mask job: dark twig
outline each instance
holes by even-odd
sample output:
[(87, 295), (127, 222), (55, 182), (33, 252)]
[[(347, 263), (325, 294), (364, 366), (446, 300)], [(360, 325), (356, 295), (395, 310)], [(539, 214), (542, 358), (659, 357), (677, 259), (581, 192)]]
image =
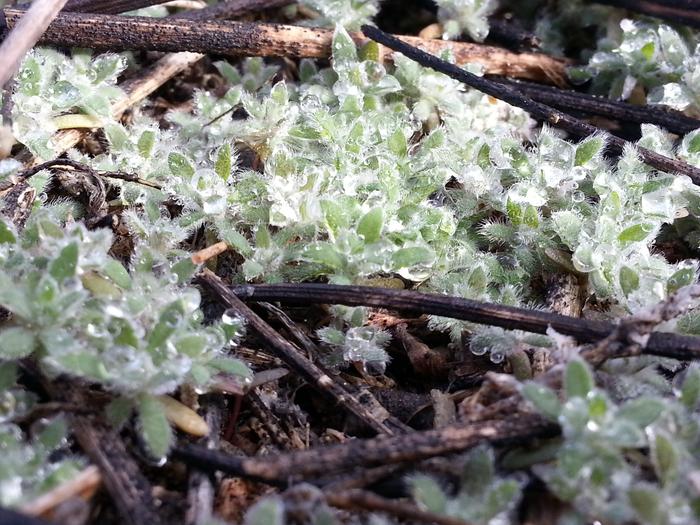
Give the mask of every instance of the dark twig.
[(667, 1), (664, 6), (661, 2), (654, 2), (646, 0), (593, 0), (593, 2), (625, 9), (642, 14), (666, 20), (673, 23), (683, 24), (700, 29), (700, 6), (694, 5), (685, 7), (672, 5)]
[[(255, 56), (305, 58), (327, 58), (331, 55), (332, 30), (286, 25), (205, 20), (189, 20), (184, 17), (172, 17), (161, 19), (94, 14), (65, 13), (58, 16), (43, 35), (40, 43), (68, 47), (86, 47), (91, 49), (115, 51), (126, 50), (181, 51), (239, 56)], [(537, 53), (514, 53), (498, 47), (469, 43), (406, 37), (400, 38), (414, 45), (418, 45), (437, 53), (449, 48), (459, 63), (476, 62), (482, 63), (487, 73), (566, 84), (565, 68), (568, 61)], [(24, 11), (9, 8), (4, 10), (6, 25), (12, 29)], [(353, 37), (359, 44), (368, 41), (361, 33), (353, 33)]]
[[(366, 35), (381, 44), (403, 54), (422, 65), (443, 73), (475, 89), (528, 111), (533, 117), (578, 136), (587, 136), (603, 132), (598, 128), (530, 98), (520, 93), (511, 87), (490, 79), (472, 74), (456, 65), (440, 59), (372, 26), (365, 25), (361, 28)], [(637, 147), (637, 152), (643, 161), (656, 169), (667, 172), (675, 172), (689, 176), (696, 184), (700, 184), (700, 169), (683, 162), (659, 154), (645, 148)], [(620, 151), (632, 144), (614, 135), (607, 135), (608, 146)]]
[(25, 181), (43, 170), (55, 167), (68, 167), (96, 176), (116, 179), (140, 184), (151, 188), (160, 190), (163, 187), (156, 183), (142, 179), (134, 174), (122, 172), (98, 172), (86, 165), (70, 159), (58, 158), (42, 163), (27, 169), (16, 175), (17, 179), (21, 181)]
[[(210, 522), (213, 514), (213, 504), (216, 490), (209, 474), (196, 470), (189, 473), (188, 479), (187, 498), (188, 505), (184, 521), (186, 525), (203, 525)], [(202, 445), (209, 449), (217, 448), (219, 444), (219, 430), (221, 426), (222, 408), (218, 400), (211, 399), (206, 402), (206, 412), (205, 419), (210, 429), (214, 429), (209, 436), (203, 439), (204, 443)]]
[[(264, 301), (279, 301), (306, 305), (315, 303), (342, 304), (352, 306), (368, 306), (422, 314), (431, 314), (510, 329), (516, 329), (545, 334), (550, 326), (560, 333), (571, 336), (583, 343), (600, 341), (612, 333), (616, 326), (612, 323), (570, 317), (538, 310), (534, 310), (474, 301), (456, 297), (402, 290), (386, 289), (371, 287), (316, 284), (251, 285), (233, 287), (232, 291), (243, 300)], [(646, 344), (643, 353), (682, 359), (700, 359), (700, 338), (661, 332), (652, 332)]]
[(248, 325), (258, 333), (266, 342), (270, 349), (274, 349), (278, 357), (292, 370), (299, 374), (315, 388), (329, 396), (339, 405), (353, 414), (369, 427), (378, 433), (393, 434), (394, 430), (386, 422), (379, 419), (321, 369), (307, 358), (288, 341), (281, 336), (261, 318), (247, 306), (214, 274), (206, 269), (199, 275), (198, 280), (214, 292), (219, 298), (224, 303), (245, 319)]
[(398, 518), (407, 520), (411, 523), (422, 523), (442, 525), (469, 525), (468, 523), (460, 519), (420, 509), (415, 504), (404, 501), (395, 501), (384, 498), (368, 491), (354, 489), (340, 492), (326, 493), (326, 501), (331, 506), (348, 510), (359, 510), (381, 512)]
[[(71, 429), (77, 441), (86, 454), (100, 470), (103, 482), (115, 505), (123, 523), (131, 525), (140, 525), (144, 523), (159, 525), (163, 523), (152, 496), (150, 484), (128, 452), (123, 441), (115, 431), (97, 416), (86, 416), (73, 414), (71, 418)], [(66, 381), (50, 381), (40, 376), (42, 384), (51, 397), (63, 402), (84, 406), (90, 405), (85, 389), (79, 385)]]
[(518, 21), (505, 19), (495, 16), (489, 17), (489, 39), (492, 39), (511, 48), (520, 49), (524, 48), (529, 49), (536, 49), (540, 47), (541, 43), (540, 39), (532, 33), (524, 29)]
[(683, 135), (700, 127), (700, 120), (689, 117), (682, 113), (663, 106), (637, 106), (623, 102), (569, 90), (564, 90), (540, 84), (499, 78), (498, 81), (516, 90), (538, 102), (551, 106), (563, 111), (576, 111), (591, 115), (597, 115), (628, 122), (654, 124), (665, 128), (670, 132)]
[(382, 436), (371, 439), (356, 439), (340, 444), (260, 457), (239, 457), (193, 445), (187, 445), (174, 449), (172, 456), (193, 467), (208, 471), (216, 471), (266, 482), (270, 484), (283, 485), (293, 482), (312, 479), (358, 468), (420, 461), (432, 457), (461, 452), (483, 443), (500, 444), (516, 442), (520, 444), (529, 439), (556, 435), (559, 431), (557, 426), (533, 415), (515, 414), (514, 417), (466, 425), (454, 425), (435, 430), (420, 431), (392, 436)]

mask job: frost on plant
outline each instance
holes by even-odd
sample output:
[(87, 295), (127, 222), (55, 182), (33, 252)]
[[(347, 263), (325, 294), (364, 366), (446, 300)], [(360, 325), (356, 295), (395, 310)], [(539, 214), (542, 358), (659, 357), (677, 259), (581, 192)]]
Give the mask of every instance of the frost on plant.
[(628, 99), (636, 88), (641, 88), (648, 95), (647, 102), (654, 104), (664, 104), (679, 110), (687, 110), (696, 115), (700, 110), (700, 47), (696, 37), (683, 35), (666, 24), (655, 25), (626, 19), (620, 23), (621, 33), (619, 39), (605, 39), (600, 41), (598, 50), (591, 58), (585, 68), (573, 71), (574, 78), (583, 80), (592, 78), (594, 89), (606, 93), (612, 98)]
[(487, 37), (489, 30), (488, 16), (494, 13), (498, 7), (498, 0), (434, 0), (438, 7), (438, 17), (443, 27), (445, 38), (455, 38), (466, 32), (474, 41), (481, 42)]
[(317, 18), (312, 20), (313, 25), (322, 25), (331, 26), (338, 24), (343, 26), (350, 30), (357, 30), (363, 24), (370, 22), (372, 18), (378, 13), (379, 9), (380, 0), (303, 0), (299, 3), (309, 8), (317, 14)]
[(90, 52), (74, 52), (70, 58), (57, 51), (39, 48), (29, 53), (18, 74), (18, 88), (13, 98), (14, 104), (12, 112), (13, 132), (16, 138), (30, 149), (32, 153), (46, 160), (54, 158), (56, 151), (51, 141), (56, 130), (76, 126), (75, 116), (84, 118), (77, 127), (98, 127), (104, 122), (111, 120), (111, 105), (125, 95), (115, 84), (117, 77), (126, 67), (125, 56), (108, 53), (92, 57)]

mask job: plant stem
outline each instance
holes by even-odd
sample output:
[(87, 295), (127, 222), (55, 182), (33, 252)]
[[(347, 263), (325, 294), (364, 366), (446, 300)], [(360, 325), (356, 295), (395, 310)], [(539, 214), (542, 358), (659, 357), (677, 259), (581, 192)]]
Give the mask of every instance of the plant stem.
[[(548, 312), (481, 302), (455, 297), (411, 291), (357, 286), (344, 286), (309, 283), (304, 284), (251, 285), (233, 287), (232, 291), (243, 300), (262, 301), (277, 301), (307, 305), (315, 303), (340, 304), (351, 306), (367, 306), (421, 314), (444, 316), (476, 323), (545, 334), (550, 327), (562, 334), (571, 336), (583, 343), (597, 342), (609, 336), (616, 328), (615, 324), (601, 321), (589, 320), (555, 314)], [(664, 356), (679, 359), (700, 359), (700, 338), (662, 332), (652, 332), (643, 351), (646, 354)]]

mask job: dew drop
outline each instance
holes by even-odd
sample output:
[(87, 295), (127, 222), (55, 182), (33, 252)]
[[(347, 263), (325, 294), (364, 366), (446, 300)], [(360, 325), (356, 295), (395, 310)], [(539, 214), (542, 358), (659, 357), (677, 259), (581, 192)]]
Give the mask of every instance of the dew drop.
[(578, 190), (573, 192), (571, 197), (573, 202), (583, 202), (585, 199), (585, 195), (582, 191)]

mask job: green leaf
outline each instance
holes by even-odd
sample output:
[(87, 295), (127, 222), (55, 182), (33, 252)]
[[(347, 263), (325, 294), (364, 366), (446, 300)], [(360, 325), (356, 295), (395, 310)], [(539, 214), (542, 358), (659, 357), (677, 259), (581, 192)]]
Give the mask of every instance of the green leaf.
[(661, 494), (657, 487), (645, 484), (641, 484), (629, 490), (628, 495), (630, 505), (635, 512), (640, 522), (646, 525), (662, 525), (665, 521), (666, 510), (661, 499)]
[(423, 475), (416, 475), (411, 478), (410, 483), (415, 500), (429, 511), (435, 513), (444, 513), (447, 505), (447, 496), (443, 490), (433, 478)]
[(332, 49), (333, 61), (338, 65), (357, 62), (358, 59), (356, 45), (345, 29), (341, 26), (337, 26), (333, 36), (332, 45)]
[[(12, 361), (0, 361), (0, 392), (8, 390), (16, 384), (17, 376), (17, 363)], [(2, 332), (0, 332), (0, 337), (2, 337)]]
[(694, 283), (697, 279), (695, 270), (692, 268), (685, 268), (677, 271), (667, 280), (667, 292), (671, 294), (683, 287)]
[(323, 242), (319, 242), (308, 247), (304, 252), (305, 257), (312, 261), (326, 266), (334, 270), (338, 270), (344, 267), (346, 263), (345, 257), (338, 253), (334, 245)]
[(656, 47), (654, 42), (647, 42), (640, 50), (643, 56), (649, 61), (653, 59)]
[(54, 419), (41, 430), (36, 439), (44, 446), (47, 451), (52, 451), (59, 447), (64, 441), (68, 433), (68, 427), (64, 418), (59, 416)]
[(34, 333), (23, 327), (19, 326), (15, 326), (0, 330), (0, 359), (5, 359), (9, 360), (20, 359), (26, 357), (32, 353), (36, 347), (37, 343), (36, 337)]
[(662, 400), (650, 397), (641, 397), (629, 401), (622, 405), (617, 413), (618, 417), (628, 420), (643, 428), (654, 422), (661, 414), (666, 406)]
[(487, 446), (479, 446), (470, 452), (467, 456), (462, 472), (462, 491), (472, 495), (481, 494), (492, 482), (494, 478), (494, 463), (493, 452), (491, 448)]
[(197, 265), (192, 261), (190, 257), (186, 257), (176, 262), (172, 267), (172, 272), (176, 275), (178, 280), (178, 284), (183, 284), (189, 281), (192, 277), (197, 269)]
[(700, 153), (700, 131), (693, 131), (691, 137), (688, 142), (688, 149), (687, 147), (689, 153)]
[(252, 372), (248, 366), (242, 361), (235, 358), (224, 356), (217, 356), (208, 363), (213, 368), (225, 373), (238, 376), (245, 378), (252, 378)]
[(129, 289), (131, 286), (131, 277), (125, 267), (118, 261), (114, 259), (109, 259), (103, 267), (104, 274), (120, 287), (124, 289)]
[(193, 358), (199, 357), (208, 348), (208, 338), (202, 335), (191, 333), (177, 339), (174, 343), (174, 345), (178, 352)]
[(175, 152), (171, 152), (168, 157), (168, 165), (171, 172), (174, 176), (180, 177), (185, 180), (190, 180), (195, 173), (195, 169), (184, 155)]
[(279, 497), (274, 496), (263, 498), (253, 505), (247, 512), (243, 521), (243, 525), (284, 525), (285, 521), (284, 516), (284, 505)]
[(379, 62), (380, 58), (380, 48), (378, 44), (371, 40), (365, 44), (361, 47), (359, 55), (361, 60), (366, 61), (370, 61)]
[(679, 458), (679, 452), (671, 437), (660, 431), (655, 431), (651, 442), (652, 462), (658, 476), (664, 485), (666, 485), (675, 478), (678, 470)]
[(60, 283), (67, 278), (74, 277), (76, 272), (79, 255), (79, 248), (78, 243), (73, 242), (62, 249), (57, 258), (53, 260), (49, 268), (49, 273)]
[(184, 313), (180, 300), (173, 302), (165, 308), (161, 314), (158, 322), (153, 328), (148, 338), (148, 348), (150, 352), (163, 345), (170, 336), (176, 331)]
[(110, 402), (105, 408), (105, 415), (110, 425), (116, 429), (119, 429), (124, 426), (132, 414), (134, 407), (133, 401), (131, 399), (124, 397), (117, 397)]
[(389, 150), (396, 155), (401, 158), (407, 157), (408, 147), (407, 142), (404, 134), (402, 129), (399, 128), (389, 136), (387, 143)]
[(595, 137), (583, 141), (577, 145), (575, 156), (575, 166), (582, 166), (586, 164), (596, 156), (600, 152), (604, 145), (604, 141), (600, 137)]
[(160, 459), (166, 456), (173, 442), (173, 433), (166, 416), (164, 406), (155, 396), (144, 394), (138, 398), (138, 409), (139, 431), (150, 453), (156, 458)]
[(640, 282), (639, 275), (632, 269), (626, 266), (621, 266), (619, 273), (619, 277), (620, 285), (624, 294), (627, 296), (632, 292), (639, 288)]
[(245, 236), (236, 230), (230, 227), (228, 228), (219, 228), (219, 235), (222, 240), (237, 252), (245, 257), (250, 257), (253, 253), (253, 249)]
[(528, 205), (522, 217), (522, 223), (532, 228), (538, 228), (539, 224), (539, 216), (538, 211), (536, 207), (531, 205)]
[(371, 244), (378, 241), (380, 238), (384, 220), (383, 208), (374, 208), (364, 215), (360, 220), (357, 227), (357, 233), (364, 237), (365, 244)]
[(506, 480), (497, 483), (490, 491), (485, 501), (484, 508), (485, 522), (491, 521), (494, 517), (510, 508), (518, 498), (520, 490), (518, 482), (514, 480)]
[(533, 382), (527, 382), (522, 388), (522, 394), (524, 398), (531, 402), (540, 413), (547, 418), (556, 421), (561, 413), (562, 407), (561, 403), (555, 391), (543, 385)]
[(9, 223), (0, 217), (0, 244), (11, 243), (15, 243), (17, 239), (14, 231), (14, 227)]
[(690, 410), (694, 410), (697, 408), (700, 397), (700, 367), (694, 363), (689, 366), (686, 372), (685, 377), (680, 392), (680, 401)]
[(225, 143), (219, 150), (215, 165), (215, 171), (224, 181), (228, 181), (230, 177), (232, 169), (231, 148), (230, 143)]
[(428, 248), (418, 246), (399, 249), (392, 256), (392, 261), (394, 269), (409, 268), (421, 264), (429, 264), (433, 262), (434, 258), (434, 253)]
[(156, 135), (154, 131), (150, 130), (145, 130), (141, 135), (138, 140), (137, 144), (137, 148), (139, 153), (144, 159), (148, 159), (151, 155), (155, 142)]
[(653, 225), (646, 223), (644, 224), (637, 224), (623, 230), (618, 236), (618, 240), (622, 243), (627, 243), (643, 241), (648, 237), (653, 230)]
[(576, 397), (584, 398), (594, 389), (594, 382), (591, 370), (585, 362), (577, 358), (569, 362), (566, 368), (564, 380), (565, 391), (568, 399)]

